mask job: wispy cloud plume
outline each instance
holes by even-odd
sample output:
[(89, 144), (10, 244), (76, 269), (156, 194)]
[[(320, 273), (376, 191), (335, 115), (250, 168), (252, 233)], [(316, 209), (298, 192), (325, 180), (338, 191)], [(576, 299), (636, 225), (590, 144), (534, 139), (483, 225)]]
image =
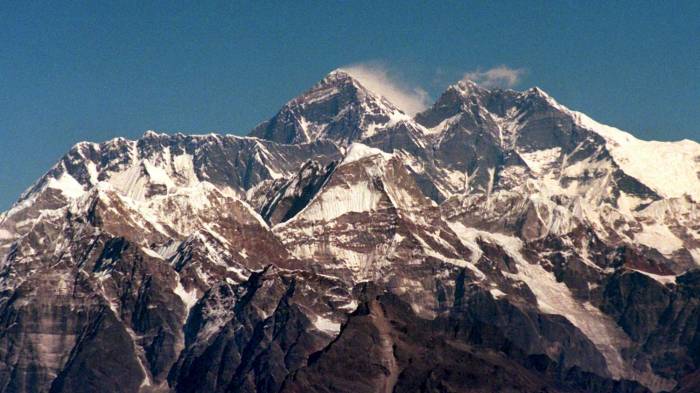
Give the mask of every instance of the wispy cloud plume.
[(371, 63), (357, 63), (340, 68), (351, 75), (369, 90), (381, 95), (386, 98), (400, 109), (410, 115), (417, 113), (427, 108), (430, 104), (431, 100), (429, 95), (426, 90), (418, 86), (411, 86), (407, 83), (399, 78), (395, 73), (391, 73), (389, 68), (382, 64), (370, 62)]
[(521, 76), (525, 73), (525, 69), (517, 69), (511, 68), (505, 65), (503, 65), (483, 71), (479, 69), (474, 71), (464, 73), (463, 80), (470, 80), (486, 88), (510, 88), (515, 86), (521, 81)]

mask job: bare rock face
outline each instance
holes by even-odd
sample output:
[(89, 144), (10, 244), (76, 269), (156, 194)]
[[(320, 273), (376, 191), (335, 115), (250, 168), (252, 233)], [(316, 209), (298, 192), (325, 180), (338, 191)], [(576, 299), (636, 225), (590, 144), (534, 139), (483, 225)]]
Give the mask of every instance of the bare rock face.
[(123, 239), (94, 238), (88, 253), (79, 261), (80, 267), (73, 265), (70, 256), (51, 266), (43, 267), (13, 291), (12, 297), (3, 300), (1, 319), (5, 327), (3, 343), (7, 368), (2, 373), (3, 386), (9, 391), (53, 392), (96, 391), (104, 384), (110, 384), (110, 391), (128, 392), (138, 390), (144, 381), (164, 379), (163, 372), (174, 362), (178, 345), (182, 337), (180, 326), (183, 308), (177, 297), (169, 288), (174, 278), (156, 261), (141, 253)]
[[(635, 383), (627, 381), (613, 382), (576, 368), (561, 370), (562, 366), (541, 355), (527, 355), (521, 346), (511, 341), (512, 332), (506, 332), (488, 322), (458, 318), (455, 313), (451, 317), (427, 320), (417, 317), (409, 305), (392, 295), (369, 296), (369, 298), (350, 317), (336, 340), (323, 350), (313, 355), (308, 365), (300, 369), (288, 378), (282, 388), (283, 392), (327, 391), (348, 392), (367, 392), (386, 391), (409, 392), (417, 390), (431, 392), (453, 391), (468, 392), (504, 391), (511, 392), (533, 392), (556, 391), (579, 392), (592, 391), (646, 392), (646, 389)], [(514, 339), (525, 339), (522, 334)]]
[(700, 313), (698, 297), (698, 271), (691, 272), (677, 277), (675, 285), (664, 285), (655, 281), (644, 275), (634, 271), (619, 272), (610, 278), (605, 289), (605, 297), (602, 309), (617, 319), (618, 323), (639, 345), (639, 349), (634, 355), (639, 363), (645, 363), (658, 374), (673, 379), (678, 379), (694, 370), (698, 360), (698, 349), (700, 349), (700, 334), (699, 329)]
[(119, 392), (138, 393), (231, 392), (696, 392), (700, 379), (700, 226), (700, 145), (694, 142), (646, 142), (564, 107), (537, 87), (523, 92), (485, 89), (466, 80), (449, 87), (430, 109), (411, 117), (340, 69), (285, 105), (274, 117), (255, 128), (250, 137), (145, 133), (141, 139), (78, 144), (0, 216), (0, 392)]
[(247, 282), (237, 286), (224, 284), (211, 288), (193, 309), (185, 326), (186, 344), (178, 362), (170, 374), (170, 381), (177, 392), (277, 392), (288, 374), (305, 365), (309, 356), (327, 345), (337, 333), (348, 306), (352, 306), (351, 295), (339, 281), (306, 273), (284, 272), (269, 266), (260, 273), (254, 273)]

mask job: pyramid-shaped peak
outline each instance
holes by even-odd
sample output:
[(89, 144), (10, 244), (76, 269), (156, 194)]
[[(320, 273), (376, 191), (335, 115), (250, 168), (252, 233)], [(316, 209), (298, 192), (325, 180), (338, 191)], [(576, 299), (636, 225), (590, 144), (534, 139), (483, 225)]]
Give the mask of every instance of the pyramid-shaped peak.
[(335, 69), (326, 75), (316, 86), (333, 85), (353, 85), (358, 86), (359, 82), (354, 78), (346, 71), (342, 69)]
[(535, 95), (544, 98), (551, 98), (551, 96), (546, 92), (539, 87), (535, 86), (525, 91), (524, 93), (531, 95)]
[(338, 68), (328, 73), (324, 80), (348, 80), (348, 79), (352, 80), (354, 79), (350, 73), (346, 70), (341, 68)]
[(360, 81), (345, 69), (337, 69), (332, 71), (310, 89), (290, 101), (271, 119), (257, 126), (250, 135), (260, 138), (288, 144), (311, 142), (320, 139), (332, 140), (342, 146), (369, 136), (377, 130), (402, 120), (411, 118), (383, 96), (367, 89)]
[(449, 87), (465, 93), (485, 92), (490, 90), (480, 85), (474, 81), (469, 79), (463, 79)]
[(535, 86), (519, 94), (526, 100), (533, 100), (538, 101), (544, 104), (557, 109), (564, 110), (565, 108), (560, 104), (550, 95), (539, 87)]
[(382, 99), (387, 99), (380, 92), (372, 89), (372, 83), (368, 83), (367, 77), (366, 75), (358, 74), (352, 70), (341, 68), (337, 68), (332, 71), (310, 89), (310, 91), (328, 87), (347, 88), (360, 92), (364, 95), (376, 97)]
[(369, 91), (355, 78), (349, 73), (342, 69), (335, 69), (305, 92), (294, 98), (287, 103), (288, 106), (300, 105), (308, 105), (330, 100), (341, 96), (343, 100), (357, 101), (362, 100), (368, 97), (378, 99), (378, 95)]
[(328, 92), (334, 94), (343, 94), (351, 96), (358, 100), (368, 100), (381, 102), (383, 106), (387, 106), (393, 109), (398, 109), (384, 94), (372, 88), (372, 83), (367, 83), (368, 81), (361, 75), (356, 75), (353, 71), (342, 68), (339, 68), (332, 71), (305, 93), (297, 97), (293, 101), (305, 100), (307, 96), (314, 95), (318, 92)]

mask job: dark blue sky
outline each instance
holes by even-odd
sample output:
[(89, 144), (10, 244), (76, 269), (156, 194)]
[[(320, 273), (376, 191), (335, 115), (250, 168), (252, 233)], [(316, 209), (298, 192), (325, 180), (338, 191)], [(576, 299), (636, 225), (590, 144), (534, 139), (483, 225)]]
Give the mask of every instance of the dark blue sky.
[(422, 87), (433, 99), (448, 85), (469, 72), (503, 66), (522, 71), (513, 87), (523, 89), (537, 84), (563, 104), (646, 139), (700, 139), (700, 2), (581, 2), (432, 2), (315, 2), (243, 3), (215, 2), (113, 2), (46, 2), (0, 1), (0, 210), (5, 208), (68, 149), (79, 140), (103, 141), (115, 136), (138, 137), (147, 129), (195, 133), (218, 132), (242, 134), (274, 113), (283, 103), (310, 86), (332, 69), (350, 64), (371, 62), (380, 65), (405, 87)]

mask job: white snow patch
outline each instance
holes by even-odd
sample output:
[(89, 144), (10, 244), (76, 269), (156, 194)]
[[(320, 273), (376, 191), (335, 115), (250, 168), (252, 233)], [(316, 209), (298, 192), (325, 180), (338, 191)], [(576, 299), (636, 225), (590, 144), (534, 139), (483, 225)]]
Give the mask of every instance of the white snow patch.
[(370, 147), (360, 143), (352, 143), (348, 148), (345, 156), (343, 160), (340, 165), (345, 165), (365, 158), (379, 155), (380, 156), (386, 159), (390, 159), (392, 155), (384, 152), (381, 150), (376, 148)]
[(56, 179), (54, 178), (50, 178), (47, 187), (59, 190), (63, 193), (64, 197), (65, 196), (69, 198), (78, 198), (84, 194), (85, 192), (82, 185), (73, 177), (69, 174), (64, 172)]
[(192, 155), (185, 153), (184, 154), (178, 155), (173, 158), (173, 163), (176, 175), (185, 181), (186, 185), (191, 185), (199, 181), (194, 170), (193, 157)]
[(350, 212), (364, 212), (373, 210), (377, 208), (381, 199), (385, 195), (375, 189), (370, 182), (362, 181), (353, 185), (337, 186), (325, 190), (305, 209), (301, 212), (300, 216), (308, 220), (323, 220), (328, 221)]
[(157, 252), (148, 248), (144, 247), (141, 248), (145, 254), (158, 259), (163, 259), (163, 256)]
[(348, 303), (342, 306), (338, 307), (338, 309), (349, 312), (353, 312), (357, 309), (358, 305), (358, 302), (354, 299)]
[(86, 167), (88, 171), (90, 178), (90, 184), (93, 185), (97, 184), (98, 180), (98, 173), (96, 165), (94, 162), (88, 160), (86, 163)]
[(459, 121), (462, 115), (463, 114), (459, 113), (444, 120), (437, 125), (431, 128), (427, 128), (423, 127), (421, 129), (427, 134), (441, 134), (450, 127), (454, 124)]
[(122, 172), (116, 173), (108, 180), (110, 184), (123, 195), (128, 197), (136, 201), (140, 201), (145, 199), (146, 190), (148, 182), (147, 178), (142, 175), (142, 170), (140, 165), (135, 165)]
[(159, 167), (154, 165), (148, 160), (144, 160), (143, 163), (152, 183), (166, 185), (166, 187), (170, 188), (174, 186), (174, 184), (172, 180), (166, 172), (166, 171)]
[(689, 251), (695, 262), (699, 267), (700, 265), (700, 248), (695, 248), (697, 249), (690, 249)]
[(536, 173), (541, 173), (543, 169), (552, 165), (557, 161), (561, 154), (561, 148), (557, 147), (548, 149), (525, 153), (518, 153), (523, 159), (531, 170)]
[(649, 225), (643, 225), (643, 230), (635, 235), (635, 241), (656, 249), (663, 254), (668, 255), (681, 248), (684, 246), (683, 241), (670, 231), (667, 226), (656, 223)]
[(630, 269), (645, 275), (663, 284), (675, 283), (676, 281), (676, 276), (672, 275), (660, 275), (651, 273), (636, 269)]
[(313, 323), (316, 328), (321, 331), (328, 333), (336, 334), (339, 333), (341, 324), (333, 321), (331, 319), (325, 318), (319, 315), (318, 315)]
[(196, 289), (192, 289), (190, 292), (186, 291), (184, 287), (178, 279), (174, 293), (179, 296), (185, 305), (186, 309), (186, 315), (188, 315), (191, 308), (195, 305), (198, 300), (197, 293)]
[(489, 291), (496, 299), (501, 298), (507, 295), (504, 292), (497, 288), (490, 288)]

